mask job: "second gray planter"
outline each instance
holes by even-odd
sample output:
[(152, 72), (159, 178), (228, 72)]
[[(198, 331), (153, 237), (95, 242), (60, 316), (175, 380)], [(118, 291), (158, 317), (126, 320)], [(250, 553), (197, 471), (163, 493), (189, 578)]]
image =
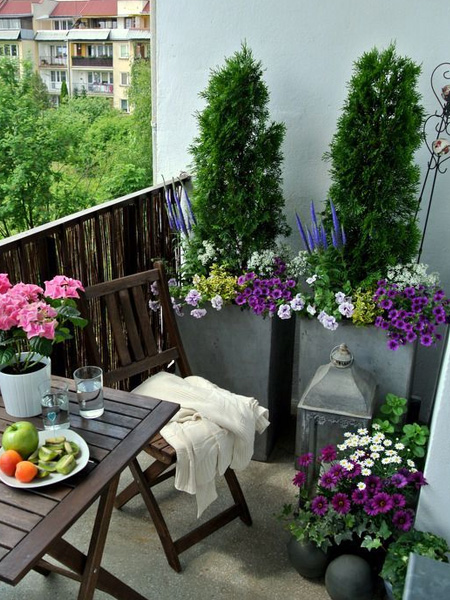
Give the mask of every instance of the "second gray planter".
[(290, 410), (295, 323), (295, 319), (281, 320), (277, 317), (264, 319), (236, 306), (225, 306), (221, 311), (209, 310), (204, 318), (196, 319), (187, 314), (177, 320), (183, 342), (193, 373), (204, 377), (219, 386), (238, 394), (256, 398), (260, 405), (269, 409), (270, 426), (262, 435), (256, 434), (253, 460), (267, 461), (276, 441), (290, 420)]

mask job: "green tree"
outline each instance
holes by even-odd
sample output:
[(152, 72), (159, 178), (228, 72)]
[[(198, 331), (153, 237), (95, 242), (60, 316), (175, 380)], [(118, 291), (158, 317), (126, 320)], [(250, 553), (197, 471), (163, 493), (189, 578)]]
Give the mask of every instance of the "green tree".
[(147, 187), (153, 184), (152, 153), (152, 133), (151, 124), (152, 114), (151, 91), (151, 74), (150, 61), (146, 59), (137, 59), (133, 61), (131, 72), (131, 80), (128, 92), (128, 97), (132, 110), (130, 117), (132, 130), (132, 141), (131, 148), (133, 155), (133, 162), (141, 173), (142, 177), (141, 181), (142, 187)]
[(345, 254), (352, 284), (357, 285), (373, 272), (384, 276), (387, 266), (411, 260), (416, 253), (420, 236), (415, 217), (417, 202), (416, 195), (420, 176), (418, 166), (414, 164), (414, 154), (421, 142), (421, 128), (423, 120), (423, 110), (417, 88), (420, 67), (408, 58), (399, 57), (392, 44), (387, 50), (380, 52), (376, 48), (366, 53), (355, 63), (353, 75), (348, 87), (349, 91), (327, 156), (331, 161), (331, 172), (332, 183), (329, 193), (335, 205), (339, 218), (345, 229), (347, 240)]
[(45, 221), (48, 216), (51, 199), (50, 189), (55, 177), (52, 165), (59, 152), (58, 146), (54, 145), (46, 116), (46, 111), (48, 98), (38, 78), (33, 74), (32, 66), (24, 61), (21, 71), (16, 61), (0, 59), (0, 155), (1, 159), (0, 178), (0, 233), (4, 236), (33, 227)]
[(243, 44), (241, 50), (225, 60), (225, 65), (212, 71), (207, 88), (200, 95), (206, 102), (205, 108), (197, 114), (199, 132), (190, 149), (193, 157), (194, 179), (193, 209), (197, 221), (187, 252), (187, 264), (192, 264), (195, 271), (201, 270), (197, 258), (204, 241), (211, 242), (219, 256), (221, 263), (239, 273), (253, 252), (272, 248), (278, 235), (285, 235), (289, 232), (283, 212), (284, 202), (281, 186), (282, 143), (286, 127), (281, 123), (269, 122), (269, 94), (267, 86), (263, 80), (263, 71), (261, 63), (256, 61), (247, 45)]
[(61, 84), (60, 97), (60, 102), (63, 103), (67, 101), (68, 97), (68, 90), (66, 81), (63, 81)]

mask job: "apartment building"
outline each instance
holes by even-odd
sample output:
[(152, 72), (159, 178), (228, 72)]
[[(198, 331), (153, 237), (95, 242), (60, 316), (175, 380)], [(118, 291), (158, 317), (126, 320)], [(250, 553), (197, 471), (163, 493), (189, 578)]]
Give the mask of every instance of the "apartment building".
[(150, 10), (148, 0), (38, 0), (34, 1), (12, 0), (0, 0), (0, 56), (8, 56), (31, 60), (45, 83), (55, 105), (60, 102), (61, 86), (65, 81), (70, 95), (91, 95), (109, 98), (114, 107), (129, 113), (129, 104), (127, 96), (132, 62), (136, 58), (150, 59)]

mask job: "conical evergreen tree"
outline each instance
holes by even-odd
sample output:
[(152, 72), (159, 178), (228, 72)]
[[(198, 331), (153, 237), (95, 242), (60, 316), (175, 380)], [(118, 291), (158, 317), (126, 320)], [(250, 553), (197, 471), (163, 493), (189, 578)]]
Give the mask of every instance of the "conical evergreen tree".
[(198, 253), (204, 251), (203, 241), (208, 241), (215, 248), (217, 261), (238, 273), (243, 268), (252, 252), (273, 247), (277, 235), (290, 233), (283, 212), (284, 201), (281, 186), (281, 167), (282, 159), (281, 146), (285, 132), (285, 124), (269, 122), (269, 91), (262, 78), (263, 72), (261, 64), (255, 60), (250, 49), (244, 44), (241, 49), (225, 61), (225, 65), (212, 71), (208, 86), (200, 95), (206, 100), (206, 106), (197, 116), (199, 132), (190, 149), (193, 157), (194, 179), (193, 209), (197, 221), (188, 249), (186, 259), (193, 272), (202, 268), (197, 259)]
[(410, 261), (417, 251), (420, 235), (415, 219), (417, 201), (416, 197), (420, 174), (419, 169), (414, 163), (414, 154), (421, 143), (421, 128), (423, 120), (423, 110), (417, 88), (420, 67), (408, 58), (398, 57), (395, 46), (391, 46), (380, 53), (376, 48), (366, 53), (355, 63), (353, 76), (348, 86), (349, 92), (327, 157), (331, 159), (332, 184), (329, 192), (347, 236), (346, 257), (352, 284), (357, 285), (371, 273), (384, 274), (388, 265)]

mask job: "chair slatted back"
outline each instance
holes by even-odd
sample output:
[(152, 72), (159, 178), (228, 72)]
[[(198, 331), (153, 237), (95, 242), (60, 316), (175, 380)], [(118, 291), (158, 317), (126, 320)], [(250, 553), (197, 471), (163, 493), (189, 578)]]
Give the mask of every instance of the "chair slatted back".
[[(99, 303), (96, 309), (102, 311), (110, 326), (111, 335), (117, 355), (117, 366), (106, 370), (100, 349), (106, 340), (98, 340), (89, 324), (85, 331), (88, 354), (93, 362), (104, 368), (104, 380), (106, 385), (129, 379), (141, 374), (166, 367), (170, 363), (175, 361), (182, 377), (192, 374), (190, 369), (182, 343), (172, 306), (163, 265), (156, 261), (154, 269), (138, 273), (88, 287), (83, 295), (81, 306), (82, 313), (89, 319), (95, 303)], [(160, 312), (151, 314), (148, 302), (151, 297), (150, 286), (157, 281), (159, 292)], [(165, 344), (161, 344), (161, 339), (167, 340)]]

